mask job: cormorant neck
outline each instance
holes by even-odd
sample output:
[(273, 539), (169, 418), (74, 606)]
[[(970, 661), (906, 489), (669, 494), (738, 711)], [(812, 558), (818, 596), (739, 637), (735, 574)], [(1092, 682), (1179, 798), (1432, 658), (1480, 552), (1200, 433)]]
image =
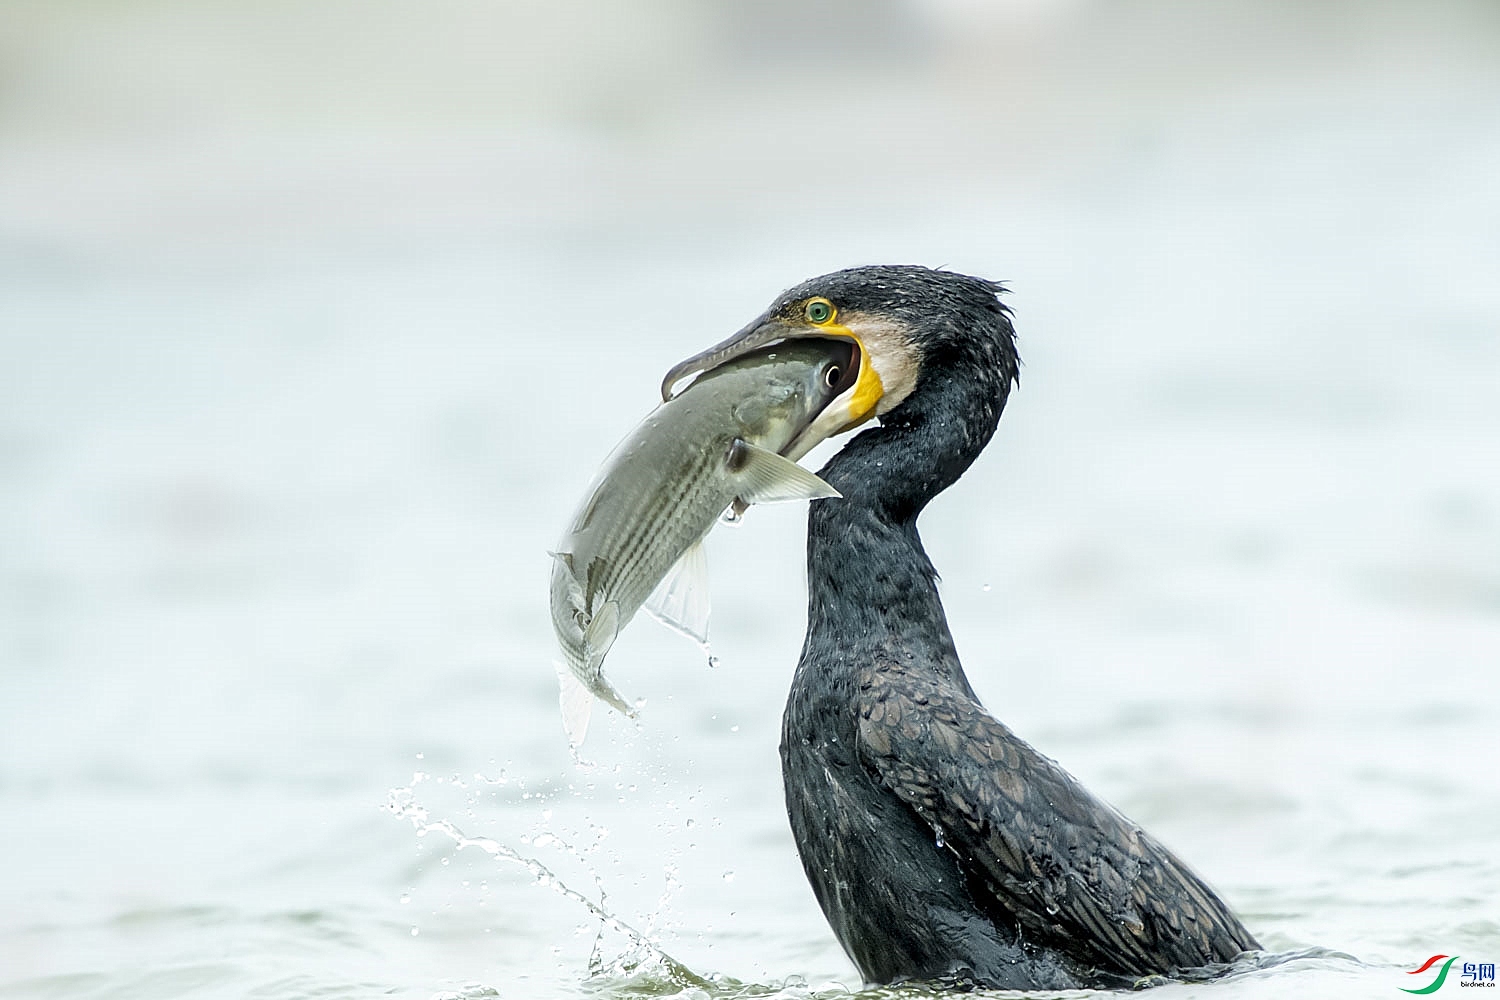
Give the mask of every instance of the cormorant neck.
[(856, 436), (824, 466), (819, 475), (841, 492), (843, 500), (814, 504), (815, 511), (846, 505), (867, 508), (894, 525), (913, 521), (930, 500), (958, 480), (992, 438), (1008, 393), (1009, 382), (977, 385), (940, 371), (900, 406), (881, 419), (881, 424)]
[(923, 550), (915, 520), (928, 501), (963, 475), (993, 434), (1006, 396), (1003, 391), (975, 399), (974, 386), (946, 379), (921, 388), (877, 427), (858, 435), (826, 464), (819, 474), (843, 495), (810, 504), (808, 542), (809, 632), (803, 661), (814, 648), (840, 650), (849, 662), (885, 651), (906, 660), (916, 654), (963, 677), (936, 587), (937, 573)]

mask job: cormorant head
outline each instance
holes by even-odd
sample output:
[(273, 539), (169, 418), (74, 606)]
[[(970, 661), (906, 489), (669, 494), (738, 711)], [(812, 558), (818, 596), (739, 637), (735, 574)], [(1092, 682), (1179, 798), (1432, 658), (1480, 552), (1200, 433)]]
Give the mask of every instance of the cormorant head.
[(763, 314), (725, 341), (677, 365), (668, 372), (662, 386), (663, 399), (670, 398), (678, 382), (774, 342), (796, 338), (837, 338), (853, 341), (857, 348), (858, 374), (786, 451), (796, 460), (821, 441), (880, 415), (887, 424), (915, 417), (935, 396), (961, 389), (965, 411), (985, 411), (991, 432), (1020, 368), (1008, 311), (999, 299), (1003, 286), (984, 279), (912, 265), (881, 265), (848, 269), (810, 279), (783, 293)]

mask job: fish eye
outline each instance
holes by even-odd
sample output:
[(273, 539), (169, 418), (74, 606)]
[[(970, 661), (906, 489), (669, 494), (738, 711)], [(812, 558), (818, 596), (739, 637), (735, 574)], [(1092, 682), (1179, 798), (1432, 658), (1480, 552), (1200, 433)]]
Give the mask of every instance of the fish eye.
[(828, 300), (821, 298), (816, 298), (807, 302), (804, 308), (804, 314), (808, 321), (815, 324), (822, 324), (828, 322), (833, 318), (835, 311), (834, 307)]
[(836, 387), (842, 374), (841, 368), (837, 365), (830, 365), (826, 370), (824, 374), (824, 381), (826, 386), (830, 389)]

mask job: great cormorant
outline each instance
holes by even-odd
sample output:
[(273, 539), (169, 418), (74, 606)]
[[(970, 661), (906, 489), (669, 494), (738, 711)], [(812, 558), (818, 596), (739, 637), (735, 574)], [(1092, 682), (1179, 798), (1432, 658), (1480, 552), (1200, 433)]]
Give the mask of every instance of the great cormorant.
[(738, 335), (672, 369), (666, 385), (775, 340), (809, 336), (853, 339), (862, 352), (860, 381), (824, 415), (818, 430), (823, 437), (877, 416), (880, 424), (854, 437), (819, 473), (843, 495), (811, 503), (807, 548), (809, 624), (783, 719), (781, 752), (787, 811), (805, 871), (832, 930), (867, 982), (923, 980), (1012, 989), (1126, 986), (1148, 977), (1226, 963), (1259, 944), (1215, 893), (1167, 849), (985, 711), (962, 670), (915, 521), (927, 503), (959, 478), (990, 440), (1019, 369), (1013, 329), (1000, 284), (910, 265), (850, 269), (810, 280), (788, 291)]

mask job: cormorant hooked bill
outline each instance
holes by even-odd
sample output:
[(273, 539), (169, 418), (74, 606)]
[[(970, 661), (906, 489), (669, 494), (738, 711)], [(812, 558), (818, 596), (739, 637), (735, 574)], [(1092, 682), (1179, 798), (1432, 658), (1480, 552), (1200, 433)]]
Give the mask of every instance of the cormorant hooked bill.
[(671, 370), (664, 386), (777, 340), (805, 337), (848, 338), (860, 348), (860, 375), (855, 385), (824, 412), (816, 426), (822, 438), (878, 416), (879, 424), (853, 438), (819, 473), (843, 495), (811, 503), (807, 549), (809, 603), (806, 639), (785, 709), (781, 747), (787, 810), (805, 872), (833, 931), (867, 983), (921, 980), (1010, 989), (1121, 987), (1147, 977), (1223, 963), (1260, 946), (1216, 894), (1169, 851), (984, 710), (962, 670), (915, 521), (927, 503), (961, 476), (992, 437), (1019, 368), (1012, 323), (996, 282), (914, 266), (871, 266), (827, 274), (790, 289), (742, 332)]

